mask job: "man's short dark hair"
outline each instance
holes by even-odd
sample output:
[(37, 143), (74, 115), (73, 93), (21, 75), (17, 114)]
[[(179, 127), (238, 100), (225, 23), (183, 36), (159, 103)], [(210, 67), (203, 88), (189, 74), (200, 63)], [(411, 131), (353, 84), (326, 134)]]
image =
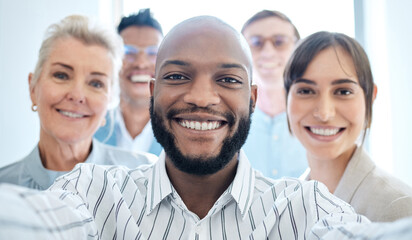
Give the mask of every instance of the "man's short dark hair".
[(243, 26), (241, 30), (241, 33), (243, 33), (248, 26), (256, 21), (271, 17), (276, 17), (291, 24), (294, 30), (294, 34), (298, 41), (300, 39), (300, 35), (296, 27), (288, 17), (283, 13), (279, 11), (271, 10), (263, 10), (255, 14), (249, 19), (246, 22)]
[(141, 9), (137, 14), (132, 14), (126, 17), (122, 18), (120, 23), (118, 26), (117, 30), (119, 34), (126, 28), (132, 26), (136, 26), (140, 27), (145, 26), (151, 27), (157, 30), (163, 35), (163, 34), (161, 26), (158, 21), (154, 18), (153, 18), (149, 8), (145, 9)]

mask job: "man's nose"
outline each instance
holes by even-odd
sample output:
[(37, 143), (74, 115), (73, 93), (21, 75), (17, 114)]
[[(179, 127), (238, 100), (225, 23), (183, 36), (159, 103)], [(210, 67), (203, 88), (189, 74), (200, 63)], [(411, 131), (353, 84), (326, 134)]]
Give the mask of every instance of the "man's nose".
[(132, 63), (133, 66), (136, 66), (141, 69), (144, 69), (150, 66), (151, 62), (148, 57), (147, 54), (142, 51), (135, 55), (134, 60)]
[(220, 97), (217, 91), (216, 87), (216, 83), (211, 79), (205, 76), (201, 77), (198, 77), (192, 80), (189, 91), (185, 94), (184, 98), (184, 102), (195, 105), (199, 107), (208, 107), (214, 105), (220, 104)]

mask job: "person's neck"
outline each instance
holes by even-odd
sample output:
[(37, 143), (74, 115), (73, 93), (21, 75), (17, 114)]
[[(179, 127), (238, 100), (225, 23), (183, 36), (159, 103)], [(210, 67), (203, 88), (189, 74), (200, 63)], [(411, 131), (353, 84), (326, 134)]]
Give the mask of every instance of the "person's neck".
[(199, 176), (185, 173), (177, 169), (170, 160), (166, 156), (166, 167), (168, 176), (172, 184), (189, 210), (197, 215), (201, 219), (205, 217), (218, 199), (226, 190), (232, 182), (236, 174), (237, 166), (237, 153), (234, 158), (230, 161), (226, 167), (214, 174), (202, 176)]
[(258, 87), (258, 96), (256, 106), (266, 114), (271, 117), (273, 117), (285, 111), (286, 107), (285, 93), (282, 85), (276, 84), (278, 85), (262, 85)]
[(40, 157), (43, 165), (46, 169), (57, 171), (68, 171), (72, 170), (74, 166), (78, 163), (85, 162), (91, 151), (92, 145), (92, 138), (89, 138), (83, 141), (71, 144), (66, 143), (58, 140), (51, 136), (41, 131), (40, 135), (40, 139), (38, 144)]
[(120, 100), (119, 104), (126, 128), (130, 135), (133, 139), (137, 137), (142, 131), (150, 119), (149, 107), (148, 103), (144, 104), (132, 104), (128, 102)]
[(309, 176), (310, 180), (316, 180), (321, 182), (326, 185), (331, 193), (334, 193), (339, 183), (352, 156), (356, 149), (356, 144), (352, 150), (339, 156), (335, 159), (320, 159), (314, 156), (307, 152), (307, 157), (310, 170)]

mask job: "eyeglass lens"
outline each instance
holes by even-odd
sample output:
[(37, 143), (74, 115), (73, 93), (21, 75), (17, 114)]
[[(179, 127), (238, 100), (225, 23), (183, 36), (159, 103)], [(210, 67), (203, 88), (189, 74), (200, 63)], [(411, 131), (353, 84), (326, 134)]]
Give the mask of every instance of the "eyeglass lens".
[(275, 35), (270, 37), (265, 38), (261, 36), (252, 36), (250, 39), (249, 43), (252, 49), (253, 48), (258, 50), (262, 49), (265, 44), (266, 41), (270, 41), (274, 48), (281, 50), (286, 48), (291, 42), (292, 44), (292, 40), (290, 37), (282, 35)]
[(148, 57), (150, 60), (154, 60), (155, 59), (158, 52), (158, 47), (156, 46), (149, 46), (145, 48), (139, 48), (135, 46), (129, 45), (125, 45), (124, 47), (125, 59), (130, 62), (131, 62), (135, 61), (137, 57), (140, 52), (144, 52)]

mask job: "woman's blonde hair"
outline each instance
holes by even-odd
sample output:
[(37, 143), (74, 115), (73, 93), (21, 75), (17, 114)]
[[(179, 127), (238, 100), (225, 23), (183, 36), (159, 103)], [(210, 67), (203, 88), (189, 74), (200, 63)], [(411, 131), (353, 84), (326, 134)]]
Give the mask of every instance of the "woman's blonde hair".
[(74, 38), (82, 42), (87, 45), (96, 45), (101, 46), (108, 50), (112, 59), (113, 65), (113, 75), (111, 85), (117, 82), (120, 69), (121, 69), (123, 54), (123, 42), (120, 36), (116, 33), (114, 29), (110, 29), (94, 21), (91, 21), (88, 17), (79, 15), (72, 15), (66, 17), (59, 22), (51, 25), (47, 28), (45, 36), (39, 51), (38, 60), (34, 71), (33, 78), (30, 85), (30, 89), (32, 90), (36, 84), (42, 72), (43, 66), (50, 54), (56, 41), (61, 39)]

